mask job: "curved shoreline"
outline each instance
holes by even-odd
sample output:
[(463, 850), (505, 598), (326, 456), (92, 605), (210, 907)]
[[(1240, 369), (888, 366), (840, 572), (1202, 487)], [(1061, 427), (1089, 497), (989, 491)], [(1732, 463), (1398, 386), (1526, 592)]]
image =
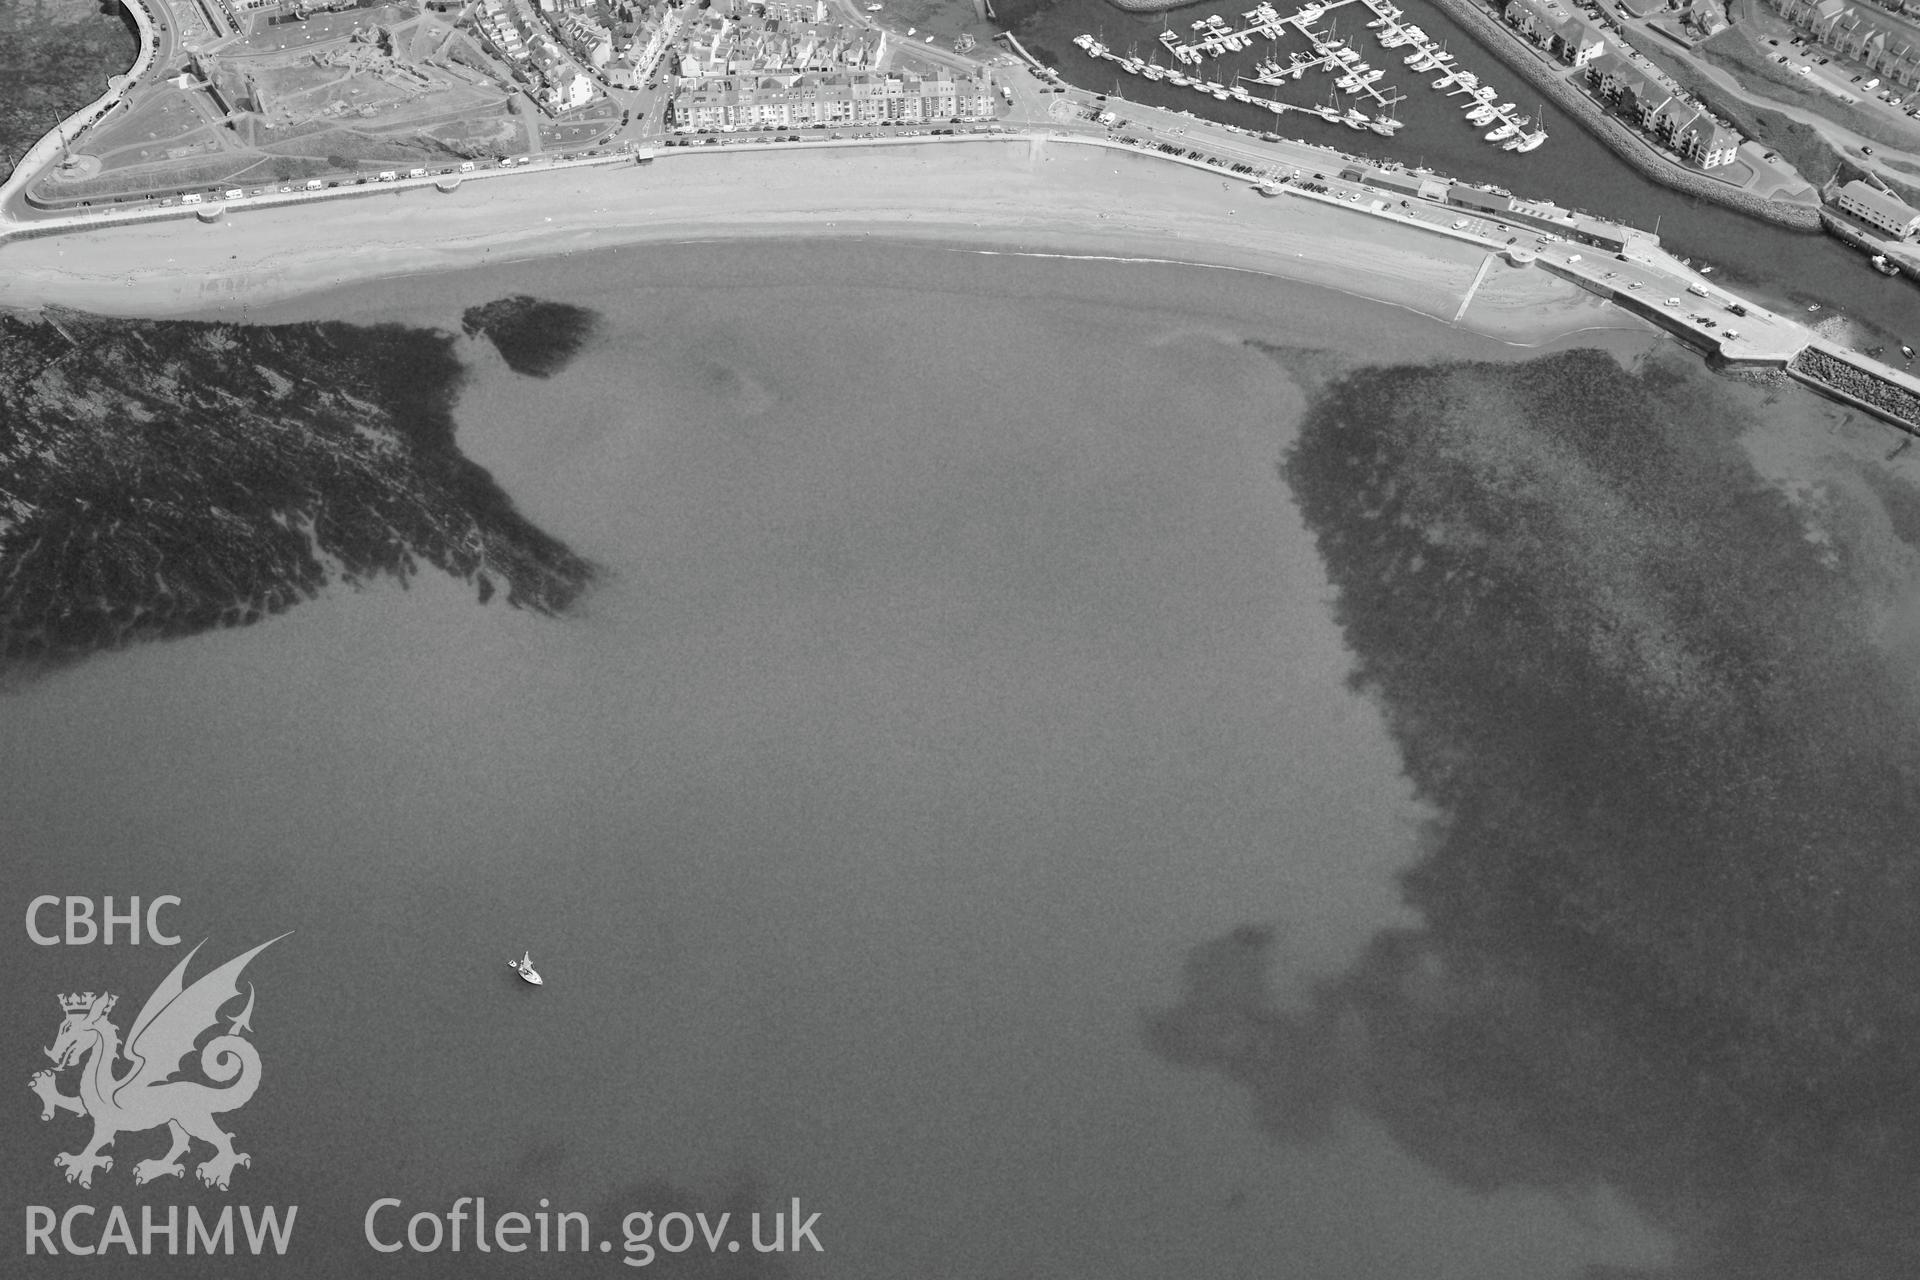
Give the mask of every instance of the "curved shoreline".
[[(136, 58), (128, 70), (110, 79), (108, 87), (102, 95), (62, 120), (22, 155), (5, 183), (0, 183), (0, 207), (39, 178), (70, 131), (89, 127), (118, 105), (149, 68), (155, 55), (153, 22), (142, 0), (117, 0), (135, 23), (137, 34)], [(111, 81), (117, 77), (123, 80), (117, 87)]]
[(1505, 341), (1540, 342), (1594, 327), (1644, 330), (1645, 322), (1542, 270), (1502, 265), (1489, 269), (1486, 245), (1308, 199), (1261, 197), (1242, 180), (1123, 148), (1020, 137), (949, 146), (930, 144), (828, 150), (681, 151), (671, 163), (560, 170), (536, 182), (501, 180), (337, 202), (318, 220), (304, 207), (255, 208), (211, 227), (178, 218), (10, 242), (0, 280), (0, 306), (65, 305), (116, 316), (226, 313), (372, 278), (431, 273), (626, 245), (802, 237), (870, 238), (1006, 251), (1149, 259), (1250, 270), (1395, 305)]

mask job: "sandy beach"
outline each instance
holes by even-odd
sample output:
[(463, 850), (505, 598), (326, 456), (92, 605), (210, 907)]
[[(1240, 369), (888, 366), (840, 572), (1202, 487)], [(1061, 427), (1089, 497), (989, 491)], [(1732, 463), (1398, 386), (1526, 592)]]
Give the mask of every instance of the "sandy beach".
[(767, 237), (863, 237), (1051, 254), (1168, 260), (1259, 272), (1389, 303), (1510, 342), (1532, 345), (1594, 328), (1641, 329), (1643, 322), (1540, 270), (1510, 267), (1475, 244), (1294, 196), (1262, 197), (1244, 181), (1117, 149), (1025, 138), (950, 144), (667, 152), (651, 165), (575, 169), (468, 182), (453, 193), (416, 189), (280, 208), (237, 209), (213, 225), (186, 219), (0, 244), (0, 306), (26, 308), (55, 303), (106, 314), (159, 316), (233, 310), (361, 281), (633, 244)]

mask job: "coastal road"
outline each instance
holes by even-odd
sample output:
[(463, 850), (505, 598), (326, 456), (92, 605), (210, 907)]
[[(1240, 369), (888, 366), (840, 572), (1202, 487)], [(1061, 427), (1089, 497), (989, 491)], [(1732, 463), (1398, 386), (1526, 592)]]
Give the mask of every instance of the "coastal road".
[[(1042, 80), (1008, 57), (994, 57), (996, 78), (1013, 92), (1013, 105), (1004, 112), (1003, 121), (1023, 131), (1105, 141), (1124, 135), (1151, 144), (1163, 143), (1288, 180), (1315, 181), (1327, 188), (1326, 197), (1363, 214), (1424, 226), (1433, 232), (1479, 243), (1492, 251), (1517, 250), (1551, 256), (1556, 273), (1575, 277), (1599, 294), (1615, 296), (1632, 309), (1652, 314), (1710, 347), (1728, 344), (1726, 300), (1709, 307), (1697, 291), (1708, 287), (1685, 266), (1656, 251), (1634, 254), (1634, 261), (1608, 261), (1595, 250), (1570, 251), (1537, 234), (1462, 215), (1462, 210), (1403, 198), (1337, 178), (1341, 166), (1358, 158), (1295, 141), (1269, 141), (1246, 129), (1202, 120), (1188, 114), (1116, 99)], [(1746, 304), (1747, 315), (1739, 318), (1739, 345), (1760, 351), (1792, 353), (1806, 342), (1805, 330)], [(664, 94), (640, 90), (621, 95), (635, 115), (623, 133), (634, 141), (650, 141), (655, 135)], [(1262, 201), (1247, 177), (1221, 173), (1223, 201)], [(940, 62), (958, 67), (978, 66), (976, 61), (942, 50)], [(1110, 128), (1087, 117), (1110, 109), (1125, 121)], [(84, 226), (89, 220), (58, 219), (62, 224)], [(884, 142), (889, 131), (880, 130), (874, 139)]]

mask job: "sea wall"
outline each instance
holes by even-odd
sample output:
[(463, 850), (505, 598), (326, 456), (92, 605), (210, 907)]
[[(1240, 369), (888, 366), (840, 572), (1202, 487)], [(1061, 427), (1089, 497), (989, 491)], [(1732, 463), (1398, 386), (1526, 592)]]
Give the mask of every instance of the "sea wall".
[(1819, 231), (1818, 209), (1771, 201), (1731, 186), (1688, 167), (1638, 134), (1567, 79), (1559, 65), (1546, 63), (1499, 19), (1473, 0), (1431, 0), (1437, 7), (1464, 27), (1502, 61), (1577, 121), (1628, 165), (1647, 178), (1668, 187), (1766, 221), (1797, 230)]
[(1911, 278), (1920, 279), (1920, 253), (1911, 242), (1888, 240), (1857, 224), (1829, 208), (1822, 210), (1821, 219), (1824, 229), (1836, 238), (1869, 254), (1883, 254), (1902, 269)]
[(1802, 351), (1787, 368), (1790, 374), (1824, 392), (1884, 419), (1912, 433), (1920, 433), (1920, 393), (1896, 380), (1897, 374), (1883, 366), (1869, 367), (1843, 350), (1817, 341)]

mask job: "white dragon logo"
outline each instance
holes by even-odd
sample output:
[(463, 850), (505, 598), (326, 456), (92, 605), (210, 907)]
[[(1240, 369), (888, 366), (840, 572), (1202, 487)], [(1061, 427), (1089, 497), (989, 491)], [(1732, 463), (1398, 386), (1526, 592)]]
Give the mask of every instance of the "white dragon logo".
[[(180, 1159), (196, 1138), (213, 1146), (216, 1153), (195, 1170), (202, 1183), (227, 1190), (234, 1166), (251, 1164), (251, 1156), (233, 1149), (233, 1135), (222, 1130), (213, 1116), (238, 1109), (256, 1093), (261, 1071), (258, 1051), (239, 1033), (252, 1030), (253, 990), (250, 983), (247, 1004), (225, 1033), (212, 1037), (199, 1052), (200, 1070), (225, 1088), (173, 1077), (204, 1032), (217, 1026), (221, 1007), (239, 995), (237, 980), (246, 963), (285, 934), (246, 952), (184, 987), (183, 974), (200, 945), (188, 953), (150, 996), (131, 1026), (123, 1054), (117, 1028), (107, 1020), (118, 996), (88, 992), (60, 997), (64, 1018), (53, 1046), (45, 1051), (56, 1067), (33, 1074), (28, 1087), (43, 1100), (42, 1121), (62, 1110), (93, 1117), (93, 1138), (80, 1152), (56, 1154), (54, 1164), (65, 1170), (67, 1180), (89, 1188), (95, 1169), (111, 1170), (113, 1160), (102, 1153), (120, 1133), (168, 1126), (173, 1145), (163, 1158), (138, 1161), (134, 1170), (135, 1184), (185, 1173)], [(56, 1087), (56, 1073), (83, 1061), (77, 1096), (61, 1094)], [(131, 1065), (116, 1077), (113, 1068), (122, 1055)]]

